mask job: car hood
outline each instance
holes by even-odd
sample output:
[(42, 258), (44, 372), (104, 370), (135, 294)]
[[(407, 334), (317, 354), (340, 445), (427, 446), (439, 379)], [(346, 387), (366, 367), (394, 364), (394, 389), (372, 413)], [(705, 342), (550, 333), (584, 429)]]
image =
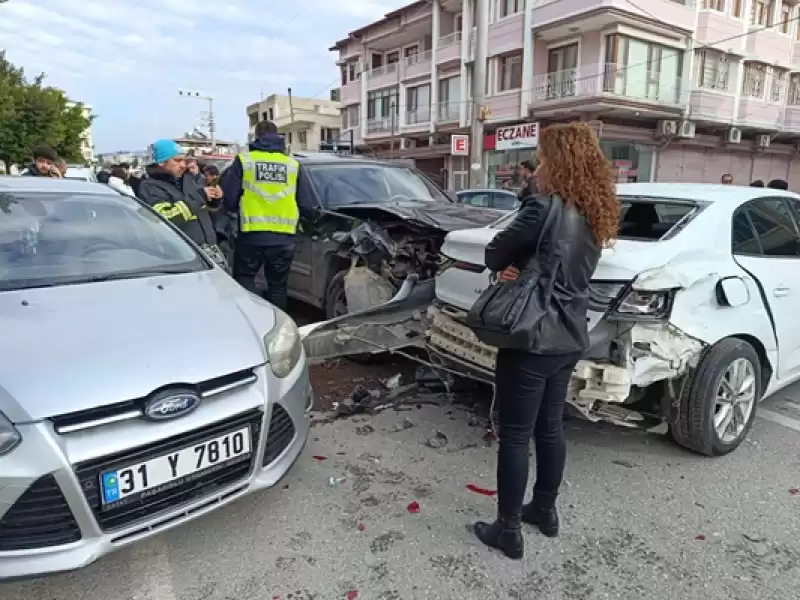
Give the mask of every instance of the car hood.
[(412, 202), (358, 203), (341, 205), (335, 210), (357, 217), (371, 215), (381, 212), (410, 221), (415, 221), (430, 227), (434, 227), (447, 232), (484, 226), (491, 224), (506, 213), (498, 210), (466, 206), (461, 204), (445, 202)]
[(263, 336), (275, 325), (274, 307), (245, 291), (220, 269), (203, 272), (27, 290), (0, 293), (0, 408), (12, 422), (20, 423), (140, 398), (169, 383), (195, 383), (265, 363)]

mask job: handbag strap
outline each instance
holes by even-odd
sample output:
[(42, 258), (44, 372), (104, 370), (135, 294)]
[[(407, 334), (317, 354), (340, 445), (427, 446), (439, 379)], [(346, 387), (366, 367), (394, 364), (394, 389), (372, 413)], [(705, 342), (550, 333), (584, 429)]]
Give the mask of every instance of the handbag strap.
[[(538, 259), (542, 242), (546, 237), (550, 236), (551, 232), (556, 230), (554, 223), (560, 224), (562, 210), (562, 203), (561, 198), (555, 195), (551, 195), (548, 209), (535, 249), (535, 251), (531, 258)], [(547, 257), (548, 261), (553, 256), (555, 244), (550, 244)]]

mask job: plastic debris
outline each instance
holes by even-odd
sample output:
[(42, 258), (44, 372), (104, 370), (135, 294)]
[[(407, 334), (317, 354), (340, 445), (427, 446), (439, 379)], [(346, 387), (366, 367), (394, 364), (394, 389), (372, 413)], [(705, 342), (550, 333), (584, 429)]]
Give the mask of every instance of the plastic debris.
[(358, 596), (358, 591), (356, 590), (350, 590), (352, 591), (348, 591), (346, 596), (347, 600), (355, 600)]
[(800, 489), (796, 488), (790, 488), (789, 490), (789, 494), (793, 496), (800, 494)]
[(420, 512), (420, 504), (416, 501), (412, 501), (412, 502), (408, 504), (407, 509), (409, 513), (416, 514)]
[(492, 497), (496, 495), (498, 491), (484, 488), (471, 483), (466, 485), (466, 489), (472, 492), (485, 496)]
[(406, 430), (414, 427), (415, 425), (413, 421), (408, 418), (404, 418), (402, 422), (395, 425), (394, 430), (397, 432)]
[(488, 429), (482, 439), (486, 444), (491, 446), (494, 442), (497, 442), (497, 437), (493, 430), (492, 429)]
[(442, 391), (446, 392), (448, 387), (446, 383), (438, 372), (429, 366), (420, 366), (415, 373), (415, 380), (420, 387), (424, 387), (429, 391)]
[(695, 541), (705, 541), (706, 539), (706, 535), (704, 534), (699, 534), (694, 537)]
[(337, 487), (346, 480), (346, 477), (338, 477), (333, 476), (329, 477), (328, 482), (329, 487)]
[(358, 531), (365, 531), (366, 527), (364, 523), (359, 523), (357, 526)]
[(402, 379), (402, 374), (398, 373), (383, 382), (384, 386), (389, 390), (394, 390), (399, 387), (400, 387)]
[(431, 448), (436, 449), (441, 448), (448, 444), (448, 439), (446, 435), (442, 432), (440, 430), (436, 430), (434, 436), (430, 438), (426, 441), (426, 445)]
[(640, 465), (628, 460), (621, 459), (617, 460), (612, 460), (611, 462), (616, 465), (631, 469), (639, 467)]
[(322, 455), (313, 455), (312, 458), (317, 461), (320, 462), (327, 460), (327, 457)]

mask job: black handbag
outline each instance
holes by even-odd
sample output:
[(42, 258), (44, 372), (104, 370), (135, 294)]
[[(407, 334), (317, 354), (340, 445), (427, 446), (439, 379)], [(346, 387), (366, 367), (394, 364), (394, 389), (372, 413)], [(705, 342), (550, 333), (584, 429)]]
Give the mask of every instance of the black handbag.
[[(468, 313), (466, 323), (483, 343), (499, 348), (526, 350), (534, 347), (539, 324), (547, 313), (552, 299), (555, 276), (558, 270), (558, 258), (555, 253), (556, 243), (550, 243), (547, 255), (542, 258), (540, 251), (542, 240), (559, 231), (564, 201), (554, 194), (550, 199), (550, 203), (535, 250), (515, 281), (497, 281), (483, 291)], [(548, 264), (547, 274), (543, 272), (542, 264)]]

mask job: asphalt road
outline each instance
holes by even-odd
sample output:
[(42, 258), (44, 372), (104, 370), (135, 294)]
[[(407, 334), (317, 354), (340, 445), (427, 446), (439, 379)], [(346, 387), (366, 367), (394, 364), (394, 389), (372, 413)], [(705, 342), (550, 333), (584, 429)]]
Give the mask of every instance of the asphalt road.
[[(800, 583), (800, 496), (789, 492), (800, 485), (800, 387), (768, 401), (747, 443), (731, 456), (714, 460), (691, 455), (662, 437), (572, 421), (568, 422), (569, 458), (566, 486), (560, 503), (564, 526), (562, 537), (551, 541), (529, 530), (525, 560), (515, 563), (477, 545), (466, 526), (477, 518), (493, 516), (493, 499), (465, 490), (470, 483), (492, 489), (495, 451), (481, 442), (482, 429), (468, 426), (469, 417), (462, 409), (427, 406), (404, 413), (385, 412), (375, 417), (341, 421), (315, 427), (308, 451), (279, 488), (249, 498), (194, 523), (111, 556), (82, 571), (43, 580), (0, 585), (2, 600), (335, 600), (507, 599), (587, 600), (607, 599), (653, 600), (785, 600), (796, 598)], [(448, 436), (448, 445), (434, 450), (424, 443), (439, 429)], [(406, 510), (411, 501), (419, 502), (419, 514)], [(403, 419), (410, 419), (414, 426), (403, 430)]]

